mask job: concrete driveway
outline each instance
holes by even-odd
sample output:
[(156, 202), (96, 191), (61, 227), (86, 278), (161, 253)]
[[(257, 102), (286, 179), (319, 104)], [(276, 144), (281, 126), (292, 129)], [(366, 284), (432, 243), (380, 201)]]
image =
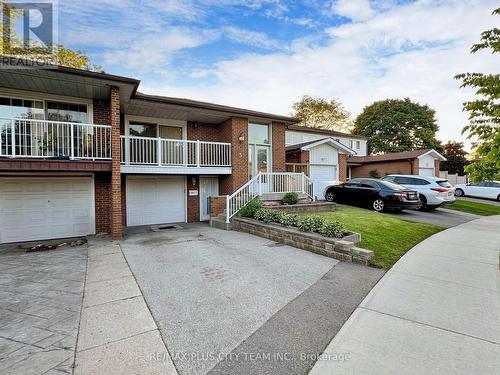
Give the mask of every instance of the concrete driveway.
[(404, 220), (412, 221), (437, 225), (442, 227), (449, 228), (480, 218), (480, 216), (468, 213), (441, 208), (431, 211), (403, 210), (405, 211), (391, 213), (389, 214)]
[[(299, 362), (273, 360), (276, 352), (289, 352), (295, 350), (321, 352), (363, 298), (383, 274), (381, 270), (345, 263), (243, 233), (213, 229), (203, 224), (195, 224), (153, 233), (134, 233), (120, 243), (124, 254), (158, 325), (176, 368), (180, 374), (203, 374), (212, 371), (219, 374), (265, 373), (306, 374), (314, 362), (313, 358)], [(246, 355), (256, 355), (271, 352), (271, 361), (261, 357), (250, 358)]]

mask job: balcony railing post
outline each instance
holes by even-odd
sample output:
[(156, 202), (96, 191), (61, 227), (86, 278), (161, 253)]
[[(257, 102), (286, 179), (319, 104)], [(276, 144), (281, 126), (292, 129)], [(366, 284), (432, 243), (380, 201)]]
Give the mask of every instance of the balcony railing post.
[(230, 205), (229, 195), (226, 195), (226, 223), (229, 223), (230, 221), (230, 214), (229, 203)]
[(157, 140), (157, 163), (160, 167), (162, 164), (162, 142), (160, 137), (158, 137)]
[(14, 156), (16, 155), (15, 146), (15, 121), (13, 118), (11, 121), (11, 152), (12, 156)]
[(305, 194), (306, 193), (305, 188), (305, 176), (303, 172), (302, 171), (301, 180), (301, 189), (303, 194)]
[(70, 159), (73, 160), (74, 158), (74, 125), (75, 124), (71, 123), (70, 128)]
[(200, 167), (200, 159), (201, 161), (200, 152), (200, 142), (198, 139), (196, 142), (196, 163), (197, 167)]
[(259, 171), (258, 180), (257, 178), (258, 183), (259, 191), (258, 189), (259, 193), (259, 196), (262, 196), (262, 175)]

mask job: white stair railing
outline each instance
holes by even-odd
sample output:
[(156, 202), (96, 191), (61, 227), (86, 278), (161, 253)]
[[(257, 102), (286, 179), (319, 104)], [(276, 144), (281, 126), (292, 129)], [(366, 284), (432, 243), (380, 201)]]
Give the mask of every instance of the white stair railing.
[(286, 193), (291, 192), (302, 193), (314, 200), (313, 191), (313, 182), (303, 173), (288, 173), (260, 173), (251, 179), (231, 195), (226, 196), (226, 222), (229, 223), (231, 218), (235, 215), (247, 204), (253, 199), (264, 194), (275, 193)]

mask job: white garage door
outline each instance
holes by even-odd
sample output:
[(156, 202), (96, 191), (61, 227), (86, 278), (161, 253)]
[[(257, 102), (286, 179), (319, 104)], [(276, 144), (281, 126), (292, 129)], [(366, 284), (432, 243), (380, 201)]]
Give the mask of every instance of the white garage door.
[(434, 168), (419, 168), (419, 175), (422, 176), (434, 177)]
[(185, 177), (136, 177), (128, 176), (126, 183), (127, 226), (133, 226), (185, 222)]
[(323, 194), (326, 186), (336, 183), (337, 179), (337, 167), (333, 165), (310, 165), (310, 177), (313, 183), (314, 191), (314, 195), (321, 200), (325, 198)]
[(93, 182), (91, 177), (67, 178), (0, 178), (0, 243), (20, 242), (25, 241), (81, 236), (95, 233), (94, 204)]

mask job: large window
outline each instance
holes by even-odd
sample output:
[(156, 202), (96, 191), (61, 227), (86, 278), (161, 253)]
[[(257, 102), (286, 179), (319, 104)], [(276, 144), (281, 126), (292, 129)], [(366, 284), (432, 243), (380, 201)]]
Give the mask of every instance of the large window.
[(269, 138), (269, 126), (265, 124), (249, 123), (248, 128), (249, 126), (249, 143), (252, 144), (268, 144), (270, 143)]
[(157, 126), (156, 124), (152, 124), (135, 122), (130, 122), (129, 127), (129, 133), (131, 136), (150, 137), (157, 137)]
[(44, 120), (44, 105), (43, 101), (30, 100), (20, 99), (5, 97), (0, 97), (0, 117), (7, 118), (22, 118), (35, 119)]
[(83, 104), (75, 104), (59, 102), (49, 101), (46, 103), (47, 107), (47, 114), (46, 119), (52, 121), (70, 122), (81, 123), (89, 123), (88, 112), (87, 105)]

